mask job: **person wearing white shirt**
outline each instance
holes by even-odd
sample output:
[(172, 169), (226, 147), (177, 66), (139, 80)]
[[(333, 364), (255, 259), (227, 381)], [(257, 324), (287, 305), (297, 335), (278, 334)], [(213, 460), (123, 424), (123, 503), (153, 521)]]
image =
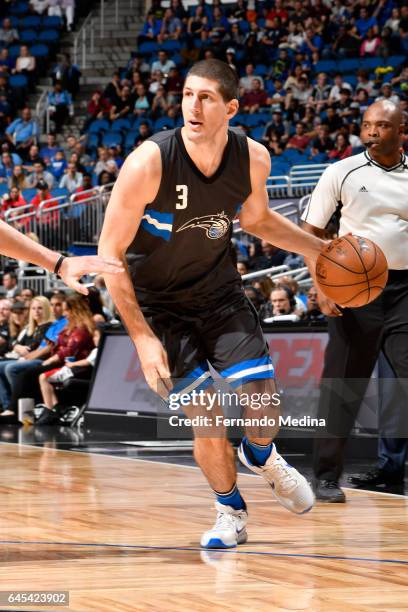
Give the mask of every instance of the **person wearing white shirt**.
[(69, 162), (66, 173), (61, 179), (59, 186), (61, 188), (66, 188), (70, 193), (74, 193), (78, 188), (82, 186), (83, 179), (83, 175), (77, 171), (76, 163)]
[[(326, 419), (328, 436), (315, 440), (314, 468), (316, 497), (325, 502), (345, 502), (345, 496), (338, 483), (342, 472), (344, 447), (359, 409), (380, 351), (384, 353), (397, 379), (404, 408), (400, 411), (396, 405), (391, 415), (387, 415), (387, 427), (380, 440), (380, 461), (364, 482), (368, 484), (390, 484), (403, 483), (405, 459), (408, 448), (408, 341), (408, 161), (401, 148), (405, 124), (401, 110), (391, 102), (383, 100), (370, 105), (362, 118), (361, 139), (366, 151), (338, 162), (326, 168), (311, 196), (309, 203), (303, 215), (304, 229), (317, 236), (321, 236), (334, 213), (340, 215), (339, 236), (351, 233), (374, 241), (384, 252), (389, 268), (388, 281), (382, 293), (372, 302), (359, 308), (339, 307), (319, 292), (320, 309), (329, 317), (328, 326), (329, 339), (325, 355), (318, 415)], [(315, 269), (310, 266), (311, 275), (315, 276)]]

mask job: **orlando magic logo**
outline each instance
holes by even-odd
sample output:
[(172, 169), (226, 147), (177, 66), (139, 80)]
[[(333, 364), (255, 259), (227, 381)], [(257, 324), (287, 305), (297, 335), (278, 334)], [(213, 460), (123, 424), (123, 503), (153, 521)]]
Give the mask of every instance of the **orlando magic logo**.
[(199, 217), (190, 220), (177, 229), (178, 232), (191, 228), (199, 227), (206, 231), (206, 236), (211, 239), (218, 239), (222, 237), (227, 233), (231, 223), (229, 218), (223, 212), (218, 214)]

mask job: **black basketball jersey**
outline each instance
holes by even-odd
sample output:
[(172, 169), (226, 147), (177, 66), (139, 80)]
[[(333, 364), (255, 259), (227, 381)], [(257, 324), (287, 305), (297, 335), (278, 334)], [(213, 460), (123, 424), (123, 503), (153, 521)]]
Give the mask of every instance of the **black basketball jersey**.
[(229, 289), (242, 283), (233, 261), (231, 248), (232, 222), (242, 204), (251, 193), (249, 153), (246, 135), (236, 130), (228, 129), (228, 141), (219, 167), (213, 176), (207, 177), (197, 168), (188, 154), (181, 136), (181, 129), (160, 132), (151, 138), (160, 148), (162, 164), (162, 178), (156, 198), (147, 205), (138, 231), (128, 251), (128, 259), (132, 281), (138, 298), (147, 303), (170, 303), (202, 299), (206, 302), (228, 294)]

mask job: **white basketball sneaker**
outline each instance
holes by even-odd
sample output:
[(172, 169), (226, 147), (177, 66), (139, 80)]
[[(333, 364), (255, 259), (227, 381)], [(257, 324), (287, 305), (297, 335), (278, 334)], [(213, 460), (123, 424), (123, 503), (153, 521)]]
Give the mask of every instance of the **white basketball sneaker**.
[(314, 504), (315, 498), (311, 487), (304, 476), (299, 473), (295, 468), (287, 463), (278, 453), (274, 444), (273, 444), (271, 453), (265, 464), (261, 466), (254, 465), (250, 460), (245, 452), (242, 441), (238, 451), (239, 459), (246, 467), (255, 473), (261, 475), (269, 484), (272, 490), (272, 494), (279, 503), (292, 512), (298, 514), (302, 514), (310, 511)]
[(214, 525), (212, 529), (205, 532), (201, 538), (201, 546), (207, 549), (232, 548), (247, 541), (246, 525), (248, 517), (246, 510), (236, 510), (230, 506), (215, 502), (215, 506), (217, 511), (217, 517)]

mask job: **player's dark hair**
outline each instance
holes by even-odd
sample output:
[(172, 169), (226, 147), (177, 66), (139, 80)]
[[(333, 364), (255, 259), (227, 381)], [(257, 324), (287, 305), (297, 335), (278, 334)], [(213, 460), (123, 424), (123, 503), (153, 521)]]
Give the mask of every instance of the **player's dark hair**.
[(208, 79), (217, 82), (219, 91), (225, 102), (238, 98), (238, 78), (234, 70), (226, 63), (217, 59), (209, 59), (200, 61), (194, 64), (187, 74), (186, 79), (190, 76), (196, 76)]

